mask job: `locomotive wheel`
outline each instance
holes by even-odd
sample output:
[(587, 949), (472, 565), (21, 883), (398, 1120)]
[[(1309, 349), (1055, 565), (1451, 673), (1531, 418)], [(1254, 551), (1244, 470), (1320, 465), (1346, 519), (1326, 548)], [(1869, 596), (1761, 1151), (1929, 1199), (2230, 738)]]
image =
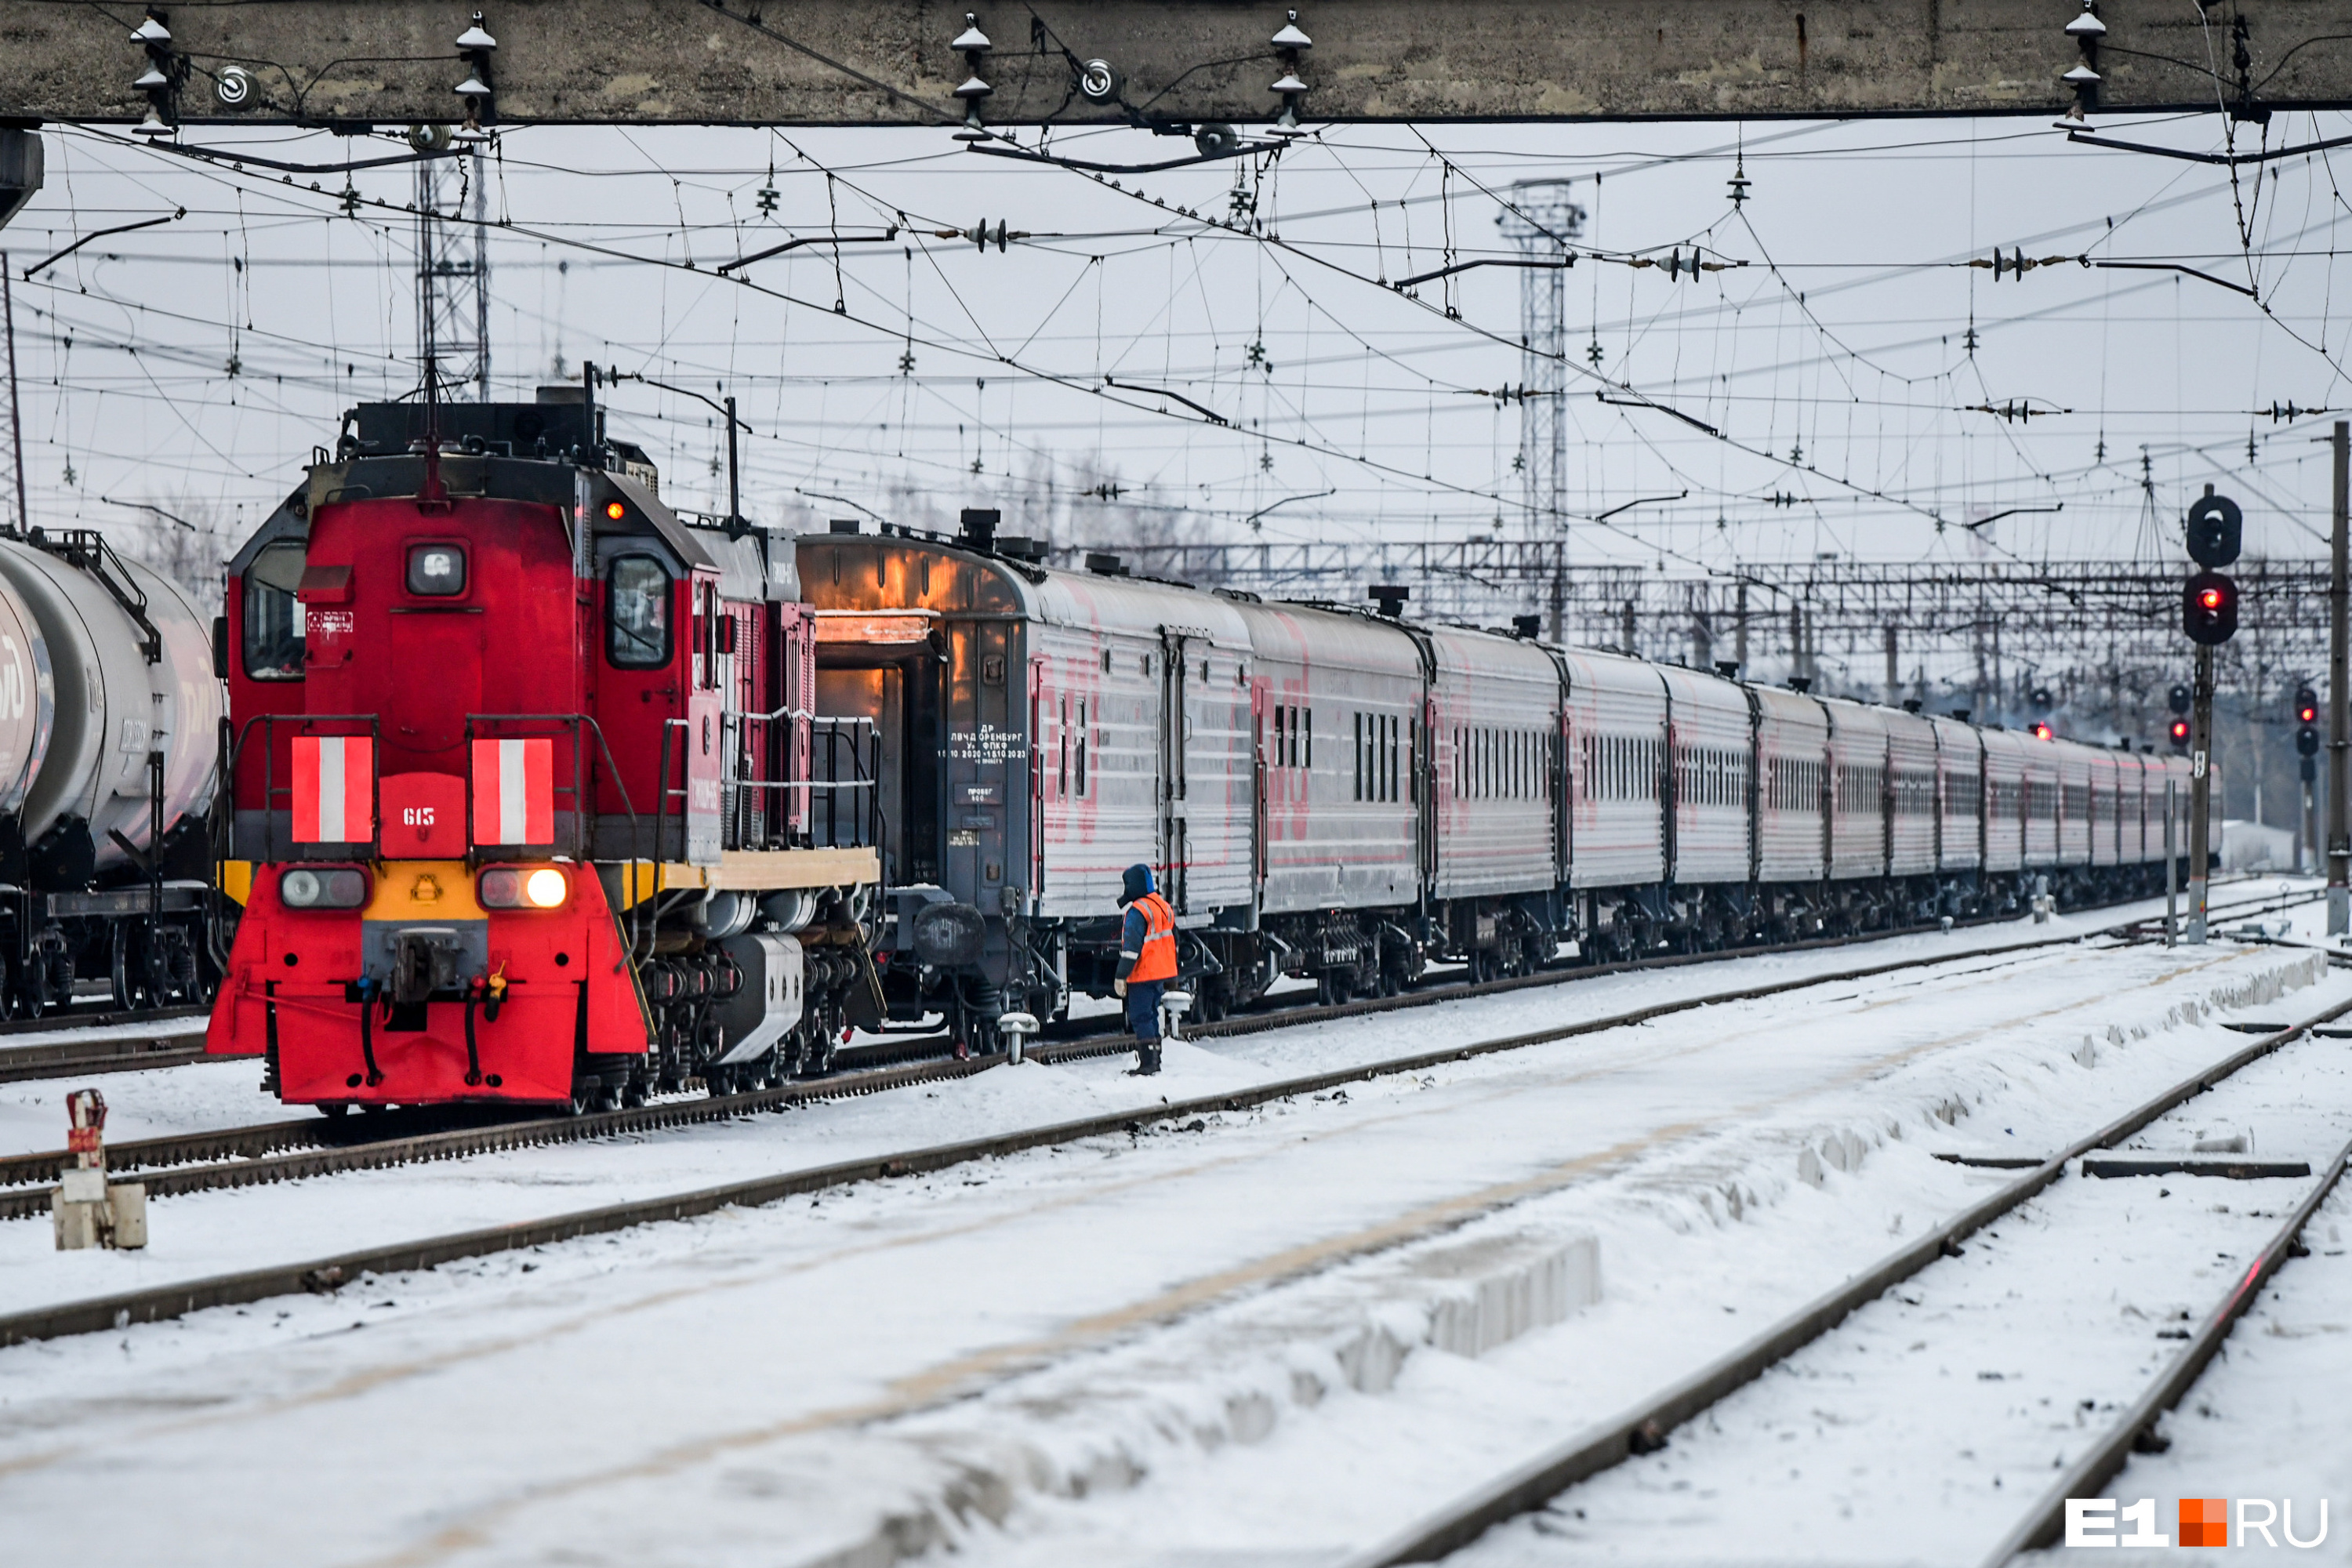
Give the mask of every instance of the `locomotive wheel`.
[(595, 1107), (595, 1101), (601, 1087), (593, 1080), (575, 1080), (568, 1104), (568, 1114), (576, 1117), (590, 1113)]

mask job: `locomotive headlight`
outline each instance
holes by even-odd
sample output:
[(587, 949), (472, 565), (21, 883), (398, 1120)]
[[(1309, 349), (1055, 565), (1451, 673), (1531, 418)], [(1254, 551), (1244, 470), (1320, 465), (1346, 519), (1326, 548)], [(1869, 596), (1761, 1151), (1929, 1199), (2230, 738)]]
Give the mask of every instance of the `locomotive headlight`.
[(364, 873), (353, 868), (297, 868), (287, 871), (279, 881), (279, 896), (286, 906), (294, 909), (353, 909), (367, 901), (368, 880)]
[(525, 909), (548, 910), (562, 908), (569, 899), (569, 880), (564, 871), (553, 867), (494, 867), (482, 871), (478, 885), (479, 900), (485, 908), (507, 910)]
[(524, 881), (524, 897), (532, 906), (542, 909), (559, 908), (568, 897), (568, 882), (562, 873), (551, 868), (542, 868), (530, 873)]

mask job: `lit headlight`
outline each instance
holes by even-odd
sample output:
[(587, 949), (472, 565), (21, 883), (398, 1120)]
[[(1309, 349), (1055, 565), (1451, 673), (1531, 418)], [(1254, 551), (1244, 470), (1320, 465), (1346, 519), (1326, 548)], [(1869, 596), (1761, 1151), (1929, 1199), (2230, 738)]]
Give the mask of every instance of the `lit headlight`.
[(555, 910), (563, 906), (569, 899), (569, 879), (563, 871), (554, 867), (524, 868), (505, 867), (485, 869), (478, 882), (479, 900), (486, 909)]
[(297, 868), (285, 872), (279, 882), (279, 896), (286, 906), (296, 909), (353, 909), (365, 903), (368, 893), (368, 879), (362, 871), (352, 868)]

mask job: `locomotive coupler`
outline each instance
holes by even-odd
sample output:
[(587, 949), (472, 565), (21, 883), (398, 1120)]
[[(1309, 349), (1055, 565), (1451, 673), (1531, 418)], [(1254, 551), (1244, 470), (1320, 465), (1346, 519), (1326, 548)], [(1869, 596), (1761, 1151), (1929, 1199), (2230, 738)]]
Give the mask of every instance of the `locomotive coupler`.
[(456, 932), (446, 928), (422, 928), (401, 931), (391, 936), (391, 974), (388, 991), (394, 1005), (414, 1005), (425, 1003), (434, 992), (457, 989), (463, 949)]

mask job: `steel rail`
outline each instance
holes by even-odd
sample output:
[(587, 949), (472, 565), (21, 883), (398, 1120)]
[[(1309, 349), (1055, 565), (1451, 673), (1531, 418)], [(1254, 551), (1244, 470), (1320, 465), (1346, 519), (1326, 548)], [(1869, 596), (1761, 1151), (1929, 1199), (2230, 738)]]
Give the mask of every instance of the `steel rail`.
[[(241, 1304), (278, 1295), (330, 1289), (365, 1275), (435, 1268), (446, 1262), (706, 1214), (728, 1206), (756, 1206), (807, 1192), (915, 1173), (1193, 1117), (1234, 1111), (1285, 1099), (1635, 1025), (1674, 1014), (1906, 970), (2081, 942), (2086, 935), (2075, 934), (1959, 954), (1928, 956), (1765, 984), (1737, 992), (1676, 999), (1612, 1015), (1171, 1102), (1166, 1100), (1072, 1121), (765, 1176), (526, 1222), (520, 1222), (0, 1315), (0, 1346), (169, 1319), (214, 1306)], [(237, 1184), (352, 1167), (332, 1163), (342, 1152), (383, 1165), (465, 1153), (464, 1139), (491, 1137), (506, 1147), (638, 1130), (614, 1124), (639, 1112), (619, 1111), (544, 1124), (556, 1137), (535, 1140), (528, 1124), (415, 1140), (394, 1159), (394, 1146), (280, 1156), (208, 1171), (243, 1174)], [(644, 1109), (666, 1113), (666, 1126), (715, 1120), (788, 1103), (811, 1092), (803, 1087)], [(1002, 1058), (885, 1070), (865, 1082), (866, 1091), (987, 1070)], [(1083, 1045), (1057, 1048), (1067, 1056), (1099, 1054), (1112, 1047)], [(148, 1179), (151, 1195), (164, 1183), (194, 1173), (173, 1172)], [(2126, 1136), (2141, 1123), (2117, 1124), (2111, 1136)], [(2263, 1048), (2259, 1042), (2239, 1054), (2247, 1060)], [(2352, 1010), (2350, 1002), (2326, 1016)]]
[[(678, 1100), (581, 1117), (537, 1116), (467, 1128), (436, 1128), (400, 1134), (362, 1123), (307, 1118), (111, 1144), (106, 1150), (110, 1173), (142, 1173), (150, 1198), (273, 1184), (313, 1176), (668, 1129), (961, 1078), (1006, 1061), (1002, 1054), (947, 1060), (948, 1037), (930, 1036), (860, 1049), (854, 1073), (730, 1096)], [(2074, 933), (1958, 953), (1930, 955), (1662, 1004), (1543, 1032), (1542, 1040), (1623, 1026), (1719, 1001), (1748, 1000), (1791, 989), (2084, 942), (2095, 933)], [(1243, 1035), (1517, 989), (1562, 978), (1548, 973), (1226, 1020), (1192, 1030), (1192, 1037)], [(64, 1150), (0, 1156), (0, 1221), (35, 1218), (48, 1212), (50, 1191), (29, 1184), (55, 1182), (70, 1157)], [(1121, 1054), (1134, 1048), (1130, 1036), (1107, 1034), (1097, 1038), (1034, 1046), (1025, 1054), (1047, 1065)], [(1511, 1036), (1493, 1048), (1514, 1048), (1538, 1039)]]
[(2130, 1455), (2198, 1380), (2240, 1318), (2253, 1304), (2263, 1289), (2297, 1251), (2300, 1234), (2341, 1181), (2352, 1154), (2350, 1142), (2336, 1155), (2308, 1197), (2289, 1215), (2256, 1259), (2140, 1399), (2044, 1494), (2026, 1519), (2006, 1535), (1983, 1561), (1986, 1568), (2001, 1568), (2019, 1553), (2054, 1543), (2063, 1532), (2067, 1498), (2093, 1496), (2125, 1467)]
[[(1957, 1249), (1960, 1241), (2033, 1197), (2063, 1174), (2069, 1163), (2095, 1150), (2113, 1146), (2247, 1066), (2352, 1010), (2349, 1000), (2254, 1041), (2171, 1087), (2042, 1163), (2022, 1176), (1645, 1402), (1582, 1432), (1364, 1552), (1342, 1559), (1343, 1568), (1381, 1568), (1434, 1561), (1470, 1543), (1496, 1524), (1541, 1508), (1569, 1487), (1664, 1443), (1667, 1434), (1832, 1330), (1850, 1313)], [(2124, 1447), (2154, 1418), (2135, 1407)], [(2188, 1382), (2168, 1375), (2158, 1389), (2176, 1399)], [(2232, 1294), (2239, 1311), (2257, 1282)], [(2213, 1319), (2206, 1329), (2218, 1347)], [(2340, 1154), (2329, 1184), (2343, 1166)]]
[[(1567, 967), (1485, 982), (1442, 981), (1427, 988), (1389, 997), (1366, 997), (1341, 1004), (1288, 1004), (1185, 1028), (1187, 1038), (1230, 1037), (1623, 973), (1740, 957), (1753, 957), (1882, 940), (1893, 932), (1820, 939), (1768, 949), (1667, 955), (1604, 965)], [(307, 1117), (242, 1127), (108, 1144), (109, 1170), (120, 1172), (156, 1170), (204, 1160), (248, 1160), (285, 1150), (391, 1142), (391, 1127)], [(1040, 1042), (1026, 1054), (1051, 1062), (1122, 1053), (1134, 1047), (1116, 1016), (1082, 1021), (1059, 1039)], [(835, 1068), (855, 1070), (949, 1058), (954, 1042), (947, 1034), (928, 1033), (842, 1051)], [(719, 1116), (864, 1092), (862, 1077), (852, 1081), (829, 1078), (691, 1104), (727, 1105)], [(0, 1156), (0, 1189), (32, 1182), (54, 1181), (68, 1157), (63, 1150)], [(639, 1130), (632, 1117), (658, 1117), (647, 1128), (677, 1124), (667, 1116), (681, 1101), (602, 1114), (620, 1124), (598, 1123), (599, 1134)], [(544, 1129), (543, 1142), (571, 1141), (561, 1129), (594, 1120), (528, 1115), (515, 1119), (516, 1124)], [(1912, 962), (1952, 962), (2004, 949), (1980, 949)], [(0, 1190), (0, 1220), (30, 1215), (13, 1206)], [(2054, 942), (2081, 940), (2079, 936), (2047, 939)]]
[(77, 1012), (63, 1007), (39, 1018), (16, 1018), (0, 1023), (0, 1037), (24, 1034), (205, 1017), (211, 1009), (205, 1004), (184, 1004), (146, 1010), (119, 1010), (111, 1008), (94, 1012)]
[(103, 1040), (56, 1042), (26, 1047), (0, 1048), (0, 1082), (5, 1082), (187, 1066), (207, 1059), (201, 1031), (173, 1035), (129, 1037)]
[[(108, 1145), (109, 1170), (121, 1173), (147, 1172), (150, 1197), (236, 1188), (310, 1176), (651, 1131), (950, 1079), (1005, 1059), (999, 1053), (966, 1061), (944, 1061), (953, 1042), (946, 1035), (928, 1035), (846, 1051), (858, 1074), (700, 1100), (679, 1100), (582, 1117), (530, 1117), (485, 1127), (385, 1137), (368, 1126), (306, 1118)], [(1188, 1027), (1185, 1038), (1228, 1037), (1527, 989), (1601, 975), (1879, 941), (1895, 932), (1810, 940), (1769, 949), (1667, 955), (1606, 965), (1550, 970), (1481, 983), (1454, 983), (1389, 997), (1370, 997), (1341, 1004), (1288, 1006)], [(20, 1190), (27, 1184), (55, 1182), (68, 1157), (63, 1150), (0, 1156), (0, 1222), (47, 1213), (47, 1193)], [(1923, 956), (1776, 984), (1791, 988), (2117, 935), (2125, 926), (1954, 953)], [(1040, 1042), (1026, 1054), (1049, 1064), (1122, 1054), (1133, 1048), (1132, 1038), (1112, 1028), (1076, 1041)], [(1776, 994), (1769, 986), (1719, 993), (1665, 1005), (1666, 1011)], [(1618, 1027), (1660, 1015), (1638, 1010), (1592, 1020), (1579, 1029)], [(936, 1067), (880, 1080), (866, 1069), (928, 1059)], [(297, 1149), (324, 1152), (314, 1157), (272, 1158)]]

